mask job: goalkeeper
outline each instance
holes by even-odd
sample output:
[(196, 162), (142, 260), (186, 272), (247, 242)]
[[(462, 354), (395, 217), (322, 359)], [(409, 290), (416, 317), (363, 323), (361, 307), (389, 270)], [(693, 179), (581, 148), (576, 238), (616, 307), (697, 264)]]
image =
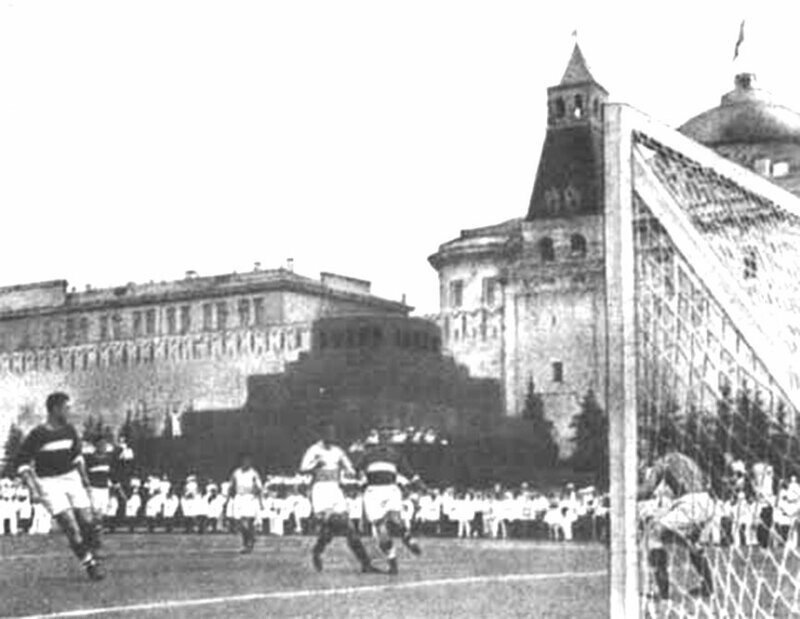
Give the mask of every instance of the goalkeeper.
[(709, 564), (703, 548), (698, 544), (703, 531), (711, 522), (714, 514), (714, 503), (709, 495), (707, 478), (696, 462), (686, 455), (676, 451), (669, 451), (656, 460), (646, 472), (638, 490), (638, 500), (651, 499), (663, 483), (675, 499), (667, 510), (654, 515), (645, 528), (649, 562), (653, 569), (658, 596), (663, 600), (669, 597), (668, 555), (665, 546), (666, 538), (672, 535), (688, 548), (691, 563), (702, 579), (702, 585), (690, 591), (691, 596), (709, 597), (713, 590), (713, 580)]

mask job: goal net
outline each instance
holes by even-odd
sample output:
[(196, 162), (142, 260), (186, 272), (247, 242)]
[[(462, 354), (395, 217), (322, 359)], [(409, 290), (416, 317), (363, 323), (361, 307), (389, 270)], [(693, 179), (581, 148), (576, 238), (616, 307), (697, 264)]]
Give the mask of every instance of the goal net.
[[(610, 422), (612, 493), (612, 613), (657, 617), (788, 617), (800, 615), (800, 456), (797, 359), (800, 328), (800, 201), (760, 178), (623, 106), (609, 106), (606, 130), (606, 230), (609, 384), (607, 400)], [(668, 479), (646, 498), (636, 496), (638, 482), (667, 455), (678, 453), (699, 465), (691, 489)], [(655, 577), (657, 558), (666, 556), (667, 595)], [(703, 564), (709, 568), (712, 591), (703, 591)]]

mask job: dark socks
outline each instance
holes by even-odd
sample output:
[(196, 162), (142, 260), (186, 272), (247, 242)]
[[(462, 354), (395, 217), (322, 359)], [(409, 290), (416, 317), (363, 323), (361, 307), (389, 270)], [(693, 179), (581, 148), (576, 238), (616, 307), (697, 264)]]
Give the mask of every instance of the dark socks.
[(654, 577), (660, 598), (667, 598), (669, 595), (669, 579), (668, 570), (667, 551), (662, 548), (650, 550), (649, 559), (650, 564), (653, 568), (654, 573)]
[(713, 580), (709, 564), (704, 552), (701, 551), (697, 552), (690, 552), (690, 559), (693, 566), (703, 580), (703, 585), (706, 591), (710, 593), (713, 589)]

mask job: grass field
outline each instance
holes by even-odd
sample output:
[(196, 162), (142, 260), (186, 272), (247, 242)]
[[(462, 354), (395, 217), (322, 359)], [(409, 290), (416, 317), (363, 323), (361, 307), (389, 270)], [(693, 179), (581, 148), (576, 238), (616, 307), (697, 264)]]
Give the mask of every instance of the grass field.
[[(325, 571), (317, 574), (310, 565), (311, 537), (260, 537), (253, 555), (238, 555), (238, 538), (231, 535), (116, 534), (105, 537), (107, 579), (99, 583), (89, 582), (61, 536), (0, 538), (0, 616), (23, 617), (189, 617), (193, 619), (227, 617), (487, 617), (601, 618), (608, 616), (607, 550), (600, 545), (513, 541), (422, 539), (423, 555), (417, 559), (400, 550), (400, 576), (360, 574), (342, 539), (334, 540), (325, 555)], [(372, 554), (378, 557), (372, 541), (367, 542)]]

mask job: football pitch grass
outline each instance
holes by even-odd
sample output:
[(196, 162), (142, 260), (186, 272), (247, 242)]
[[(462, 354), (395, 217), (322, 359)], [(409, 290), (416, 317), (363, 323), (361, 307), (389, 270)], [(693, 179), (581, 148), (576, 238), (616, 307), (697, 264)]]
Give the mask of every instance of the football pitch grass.
[[(595, 544), (421, 538), (423, 556), (416, 558), (400, 548), (400, 575), (361, 574), (343, 539), (337, 538), (325, 553), (325, 571), (316, 573), (310, 563), (310, 550), (314, 540), (309, 537), (259, 537), (253, 555), (238, 555), (239, 539), (232, 535), (179, 535), (157, 534), (110, 534), (105, 537), (107, 579), (98, 583), (89, 581), (59, 535), (0, 537), (0, 617), (189, 617), (193, 619), (227, 617), (494, 617), (598, 618), (608, 616), (607, 549)], [(386, 568), (372, 540), (365, 540), (378, 567)]]

